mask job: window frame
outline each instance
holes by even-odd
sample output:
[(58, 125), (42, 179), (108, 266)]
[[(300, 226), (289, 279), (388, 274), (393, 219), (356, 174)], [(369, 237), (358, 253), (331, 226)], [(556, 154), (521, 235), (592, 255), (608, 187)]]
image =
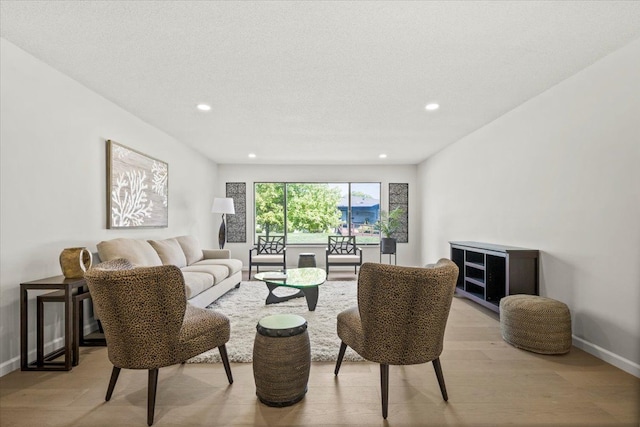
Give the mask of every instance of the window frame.
[[(347, 215), (347, 223), (348, 235), (358, 237), (358, 233), (353, 233), (353, 228), (348, 225), (353, 223), (352, 189), (352, 185), (357, 184), (378, 184), (378, 199), (379, 203), (378, 214), (378, 220), (381, 210), (382, 186), (382, 182), (374, 181), (316, 181), (312, 182), (306, 181), (254, 181), (253, 186), (253, 244), (256, 244), (258, 238), (256, 218), (257, 219), (256, 195), (257, 186), (261, 184), (266, 184), (283, 185), (283, 213), (284, 217), (283, 222), (283, 234), (285, 238), (285, 245), (290, 246), (308, 247), (317, 246), (326, 246), (326, 242), (308, 243), (291, 243), (289, 240), (289, 232), (287, 231), (288, 211), (288, 185), (303, 184), (308, 184), (347, 185), (347, 198), (348, 202)], [(381, 237), (380, 233), (377, 233), (377, 240), (374, 242), (356, 242), (360, 246), (379, 246)], [(337, 233), (332, 235), (338, 236), (343, 234)]]

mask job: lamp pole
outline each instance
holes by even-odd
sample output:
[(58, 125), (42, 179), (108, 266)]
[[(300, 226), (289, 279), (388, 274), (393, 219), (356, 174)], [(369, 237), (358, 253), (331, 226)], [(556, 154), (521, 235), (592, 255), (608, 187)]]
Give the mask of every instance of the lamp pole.
[(223, 249), (226, 242), (226, 228), (225, 219), (225, 215), (223, 212), (222, 216), (222, 219), (218, 235), (219, 247), (221, 249)]

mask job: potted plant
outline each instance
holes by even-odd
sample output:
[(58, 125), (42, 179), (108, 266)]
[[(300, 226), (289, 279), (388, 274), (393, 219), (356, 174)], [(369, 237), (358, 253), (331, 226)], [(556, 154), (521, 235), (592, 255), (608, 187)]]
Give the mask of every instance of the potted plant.
[(376, 224), (376, 227), (380, 232), (382, 236), (380, 245), (381, 245), (381, 254), (396, 254), (396, 239), (392, 237), (392, 234), (398, 230), (401, 224), (400, 219), (404, 212), (402, 208), (398, 207), (389, 212), (381, 211), (380, 218)]

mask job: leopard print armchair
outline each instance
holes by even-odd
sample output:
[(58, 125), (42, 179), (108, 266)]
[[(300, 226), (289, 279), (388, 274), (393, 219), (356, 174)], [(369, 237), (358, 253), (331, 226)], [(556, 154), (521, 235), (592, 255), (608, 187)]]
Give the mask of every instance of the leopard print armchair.
[(150, 427), (153, 422), (158, 372), (159, 368), (184, 362), (190, 358), (216, 347), (220, 351), (229, 383), (233, 381), (225, 345), (230, 336), (230, 325), (227, 317), (219, 313), (187, 305), (183, 275), (179, 268), (171, 265), (135, 268), (125, 259), (116, 259), (98, 265), (88, 270), (85, 275), (96, 313), (101, 320), (107, 344), (109, 360), (114, 365), (105, 400), (110, 400), (121, 368), (132, 369), (145, 369), (149, 371), (147, 423)]
[(436, 264), (421, 268), (397, 266), (369, 263), (363, 264), (358, 277), (358, 306), (341, 312), (337, 318), (337, 333), (341, 340), (341, 345), (335, 370), (337, 376), (347, 345), (367, 360), (381, 364), (382, 406), (383, 417), (387, 419), (389, 365), (408, 365), (432, 362), (435, 370), (444, 400), (448, 399), (439, 358), (443, 348), (444, 333), (452, 301), (458, 274), (458, 266), (448, 259), (441, 259)]

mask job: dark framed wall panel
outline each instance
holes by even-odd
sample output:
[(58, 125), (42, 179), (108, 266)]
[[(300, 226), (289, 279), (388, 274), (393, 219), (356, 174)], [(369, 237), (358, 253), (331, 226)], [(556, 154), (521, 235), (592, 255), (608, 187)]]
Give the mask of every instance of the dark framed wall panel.
[(401, 224), (399, 230), (393, 235), (397, 240), (398, 243), (408, 243), (408, 214), (409, 210), (408, 205), (409, 204), (408, 200), (409, 196), (408, 189), (408, 183), (389, 183), (389, 207), (388, 205), (389, 212), (398, 207), (403, 208), (403, 214), (400, 218), (400, 222)]
[(246, 183), (240, 183), (228, 182), (226, 185), (226, 197), (233, 198), (234, 204), (235, 214), (226, 216), (226, 222), (227, 242), (232, 243), (246, 243)]

